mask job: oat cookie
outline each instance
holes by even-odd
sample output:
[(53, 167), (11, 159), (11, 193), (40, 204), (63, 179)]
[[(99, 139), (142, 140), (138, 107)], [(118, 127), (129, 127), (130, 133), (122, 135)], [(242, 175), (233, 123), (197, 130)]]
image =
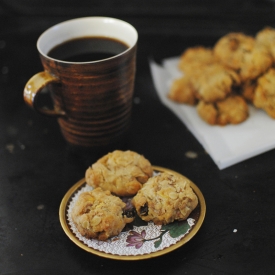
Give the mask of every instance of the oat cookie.
[(235, 71), (225, 67), (218, 63), (214, 63), (204, 68), (203, 73), (196, 77), (195, 81), (193, 83), (196, 93), (196, 97), (206, 102), (215, 102), (219, 100), (223, 100), (225, 98), (234, 91), (235, 87), (240, 84), (240, 79), (238, 75)]
[(246, 34), (233, 32), (227, 34), (223, 36), (218, 40), (214, 46), (213, 50), (214, 54), (218, 59), (221, 62), (227, 66), (235, 70), (239, 70), (241, 66), (244, 53), (247, 52), (251, 52), (254, 46), (255, 41), (254, 37), (245, 35)]
[(198, 46), (194, 47), (191, 47), (185, 50), (180, 57), (178, 68), (186, 74), (191, 75), (202, 68), (202, 66), (208, 65), (214, 63), (215, 63), (216, 59), (211, 48), (207, 48), (202, 46)]
[(271, 117), (275, 119), (275, 70), (274, 68), (270, 68), (267, 73), (258, 79), (257, 84), (255, 91), (253, 102), (256, 107), (265, 110), (267, 114)]
[(238, 124), (246, 120), (249, 114), (248, 111), (248, 106), (245, 100), (241, 96), (235, 95), (231, 95), (224, 100), (213, 103), (207, 103), (201, 100), (197, 106), (197, 110), (200, 117), (206, 122), (211, 125), (218, 125), (223, 126), (229, 124)]
[(270, 53), (267, 48), (260, 44), (256, 43), (253, 49), (250, 53), (248, 53), (244, 54), (244, 60), (239, 72), (242, 82), (251, 80), (255, 80), (258, 77), (264, 73), (271, 67), (273, 63), (273, 59)]
[(183, 75), (182, 77), (174, 80), (171, 86), (167, 97), (176, 102), (191, 105), (196, 105), (198, 101), (197, 96), (195, 85), (197, 83), (197, 79), (204, 73), (204, 68), (216, 61), (213, 54), (212, 49), (201, 46), (197, 46), (186, 49), (181, 56), (178, 64), (178, 68), (182, 71)]
[(183, 220), (187, 219), (191, 212), (195, 209), (198, 204), (198, 198), (190, 186), (190, 181), (187, 179), (167, 172), (163, 172), (149, 179), (148, 181), (132, 200), (132, 202), (136, 209), (138, 215), (145, 221), (152, 221), (158, 225), (171, 223), (175, 220)]
[(117, 197), (112, 195), (109, 191), (104, 191), (100, 188), (96, 188), (91, 191), (81, 193), (72, 209), (71, 215), (72, 219), (80, 233), (87, 238), (92, 238), (104, 241), (111, 237), (119, 234), (125, 226), (127, 222), (128, 223), (132, 222), (134, 218), (129, 218), (123, 213), (123, 209), (126, 205), (121, 199)]
[(241, 33), (230, 33), (223, 37), (215, 44), (214, 49), (214, 53), (221, 63), (228, 67), (237, 71), (240, 76), (242, 82), (249, 80), (255, 79), (269, 69), (273, 63), (273, 59), (268, 49), (263, 45), (257, 42), (254, 37), (245, 35)]
[(275, 61), (275, 29), (271, 27), (265, 27), (265, 28), (259, 31), (256, 35), (256, 41), (266, 46), (270, 52), (273, 58), (273, 61)]
[(171, 86), (168, 94), (168, 98), (178, 103), (181, 103), (191, 105), (196, 105), (197, 101), (196, 95), (195, 91), (194, 86), (190, 78), (186, 76), (182, 77), (174, 80)]
[(104, 190), (109, 190), (110, 192), (119, 196), (131, 196), (136, 194), (137, 192), (153, 173), (153, 170), (150, 162), (146, 158), (139, 154), (135, 152), (129, 150), (125, 151), (116, 150), (104, 156), (86, 170), (85, 176), (87, 184), (95, 188), (100, 187)]

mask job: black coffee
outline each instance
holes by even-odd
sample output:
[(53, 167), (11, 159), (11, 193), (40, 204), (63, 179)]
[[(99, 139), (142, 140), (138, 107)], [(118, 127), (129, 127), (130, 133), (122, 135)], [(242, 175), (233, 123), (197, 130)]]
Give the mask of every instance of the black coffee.
[(52, 49), (48, 52), (48, 56), (60, 60), (72, 62), (81, 62), (94, 61), (109, 58), (116, 55), (121, 53), (129, 47), (125, 43), (118, 40), (113, 39), (104, 37), (82, 37), (75, 39), (69, 40), (63, 43), (58, 45)]

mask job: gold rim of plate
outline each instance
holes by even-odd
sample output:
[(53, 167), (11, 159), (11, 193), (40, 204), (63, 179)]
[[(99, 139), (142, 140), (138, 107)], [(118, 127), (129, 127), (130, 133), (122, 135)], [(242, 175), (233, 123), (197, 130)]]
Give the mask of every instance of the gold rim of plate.
[[(151, 254), (135, 255), (117, 255), (111, 254), (96, 250), (96, 249), (89, 247), (79, 240), (71, 230), (66, 217), (67, 209), (69, 203), (71, 199), (74, 194), (80, 187), (86, 183), (84, 178), (80, 180), (69, 189), (63, 198), (59, 210), (59, 217), (61, 225), (66, 235), (78, 246), (84, 250), (90, 253), (106, 258), (118, 260), (141, 260), (148, 259), (160, 256), (168, 253), (177, 249), (185, 244), (194, 237), (202, 225), (205, 217), (206, 211), (206, 206), (204, 197), (199, 188), (189, 179), (188, 179), (191, 183), (191, 187), (198, 197), (200, 208), (200, 213), (197, 221), (192, 230), (176, 243), (162, 250), (150, 253)], [(162, 172), (166, 171), (186, 178), (186, 177), (179, 173), (169, 169), (157, 166), (153, 166), (153, 170), (157, 172)]]

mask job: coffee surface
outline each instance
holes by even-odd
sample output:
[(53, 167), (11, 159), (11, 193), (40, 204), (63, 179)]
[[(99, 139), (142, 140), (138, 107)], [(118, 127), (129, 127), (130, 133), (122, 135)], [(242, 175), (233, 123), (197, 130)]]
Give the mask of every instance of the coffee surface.
[(58, 45), (53, 48), (48, 52), (48, 56), (49, 56), (55, 59), (71, 62), (84, 62), (100, 60), (112, 57), (121, 53), (129, 47), (124, 42), (110, 38), (102, 37), (96, 37), (83, 37), (70, 40)]

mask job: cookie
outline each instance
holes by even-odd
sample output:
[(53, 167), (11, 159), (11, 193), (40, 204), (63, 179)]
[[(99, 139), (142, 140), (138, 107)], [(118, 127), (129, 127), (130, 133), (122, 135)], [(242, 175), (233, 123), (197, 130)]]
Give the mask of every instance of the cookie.
[(271, 54), (273, 58), (273, 63), (275, 60), (275, 29), (271, 27), (265, 27), (265, 28), (259, 31), (256, 35), (256, 41), (266, 46), (269, 51)]
[(245, 35), (246, 34), (235, 32), (231, 32), (221, 37), (216, 43), (213, 48), (213, 51), (216, 58), (226, 66), (235, 70), (239, 70), (242, 64), (243, 56), (245, 52), (251, 52), (254, 46), (255, 41), (254, 37)]
[(274, 68), (270, 68), (267, 73), (262, 76), (258, 79), (253, 100), (253, 104), (258, 108), (265, 110), (265, 111), (270, 117), (275, 118), (275, 70)]
[(196, 105), (197, 101), (195, 90), (194, 86), (190, 78), (186, 76), (183, 76), (183, 77), (176, 79), (173, 81), (168, 94), (168, 98), (178, 103), (181, 103), (191, 105)]
[(196, 195), (193, 191), (190, 185), (190, 181), (187, 179), (167, 172), (163, 172), (149, 179), (133, 199), (132, 202), (138, 214), (141, 219), (148, 222), (151, 221), (158, 225), (171, 223), (175, 220), (183, 220), (187, 219), (191, 212), (195, 209), (198, 204), (198, 199)]
[(197, 98), (206, 102), (214, 102), (225, 99), (228, 95), (232, 93), (236, 87), (240, 84), (240, 79), (238, 75), (235, 71), (225, 67), (218, 63), (213, 63), (204, 68), (203, 73), (202, 73), (194, 79), (192, 80), (196, 93)]
[(264, 46), (258, 43), (255, 43), (254, 47), (251, 52), (247, 52), (243, 54), (243, 62), (240, 68), (239, 72), (242, 82), (254, 80), (256, 79), (264, 73), (271, 67), (273, 63), (273, 59), (268, 49)]
[(103, 191), (101, 188), (97, 188), (89, 192), (84, 192), (80, 194), (72, 209), (71, 214), (72, 219), (81, 235), (87, 238), (91, 238), (100, 240), (104, 241), (111, 237), (119, 234), (125, 226), (128, 223), (132, 222), (134, 218), (129, 218), (124, 214), (123, 210), (126, 205), (121, 199), (117, 197), (112, 195), (109, 191)]
[(214, 54), (219, 61), (220, 62), (229, 68), (233, 69), (238, 72), (242, 82), (249, 80), (255, 79), (266, 71), (270, 68), (273, 62), (272, 56), (266, 47), (256, 41), (254, 37), (246, 35), (242, 33), (229, 33), (218, 40), (213, 49)]
[(202, 66), (206, 66), (210, 64), (215, 63), (216, 59), (211, 48), (207, 48), (202, 46), (197, 46), (195, 47), (191, 47), (185, 50), (180, 57), (179, 64), (178, 62), (178, 67), (182, 72), (183, 70), (184, 74), (191, 75), (199, 70), (201, 70)]
[(119, 196), (134, 196), (147, 180), (151, 177), (153, 173), (153, 169), (151, 164), (146, 158), (139, 154), (130, 150), (126, 151), (116, 150), (104, 156), (91, 166), (86, 171), (85, 177), (87, 184), (95, 188), (100, 187), (104, 190), (108, 190), (112, 193)]
[(197, 106), (197, 111), (200, 117), (206, 122), (211, 125), (218, 125), (223, 126), (229, 124), (238, 124), (244, 121), (248, 118), (249, 114), (248, 110), (248, 106), (244, 98), (240, 96), (236, 95), (232, 95), (223, 100), (212, 103), (207, 103), (203, 101), (200, 101)]

